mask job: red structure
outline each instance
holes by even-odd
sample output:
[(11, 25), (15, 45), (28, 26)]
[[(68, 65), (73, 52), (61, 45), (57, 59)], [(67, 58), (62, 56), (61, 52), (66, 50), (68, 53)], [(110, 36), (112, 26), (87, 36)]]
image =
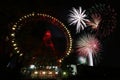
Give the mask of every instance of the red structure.
[(51, 32), (50, 30), (47, 30), (44, 35), (43, 40), (43, 44), (47, 47), (51, 49), (53, 51), (55, 51), (54, 45), (51, 38), (52, 37)]

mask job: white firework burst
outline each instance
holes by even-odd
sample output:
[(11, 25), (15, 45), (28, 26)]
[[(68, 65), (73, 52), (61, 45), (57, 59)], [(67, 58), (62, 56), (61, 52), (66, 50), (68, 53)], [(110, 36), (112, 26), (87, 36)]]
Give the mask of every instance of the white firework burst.
[(70, 12), (72, 12), (68, 15), (70, 16), (68, 22), (69, 20), (70, 25), (77, 25), (76, 28), (76, 33), (80, 32), (81, 29), (84, 30), (84, 27), (87, 27), (86, 22), (87, 21), (88, 22), (90, 20), (86, 19), (87, 15), (85, 13), (86, 10), (83, 10), (83, 12), (81, 7), (78, 8), (80, 9), (75, 9), (74, 6)]

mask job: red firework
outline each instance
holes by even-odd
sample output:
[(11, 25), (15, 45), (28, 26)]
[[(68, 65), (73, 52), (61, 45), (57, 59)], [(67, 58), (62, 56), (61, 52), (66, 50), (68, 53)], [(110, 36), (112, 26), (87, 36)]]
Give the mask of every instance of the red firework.
[(85, 35), (79, 38), (76, 42), (76, 49), (78, 50), (76, 50), (79, 55), (88, 56), (89, 52), (90, 52), (94, 55), (100, 51), (100, 43), (97, 38), (93, 35), (87, 35), (89, 34)]
[(109, 35), (110, 35), (111, 31), (112, 33), (113, 31), (116, 26), (117, 19), (116, 18), (117, 13), (115, 12), (114, 8), (113, 8), (109, 5), (101, 4), (99, 4), (94, 6), (88, 11), (90, 16), (90, 20), (91, 21), (87, 22), (88, 26), (90, 26), (94, 31), (95, 29), (97, 37), (101, 37), (99, 38), (104, 37), (105, 37)]

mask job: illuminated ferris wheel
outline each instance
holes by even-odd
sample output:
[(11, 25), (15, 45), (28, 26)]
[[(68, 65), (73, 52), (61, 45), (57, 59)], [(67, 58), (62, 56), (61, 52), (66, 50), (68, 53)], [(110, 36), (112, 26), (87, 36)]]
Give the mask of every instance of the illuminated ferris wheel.
[(52, 66), (56, 66), (56, 67), (60, 66), (61, 62), (63, 61), (64, 57), (69, 55), (72, 49), (72, 39), (69, 31), (64, 24), (57, 19), (51, 16), (46, 14), (36, 13), (31, 13), (33, 14), (29, 14), (22, 17), (14, 24), (12, 25), (11, 30), (10, 36), (11, 46), (12, 44), (14, 54), (18, 54), (20, 58), (21, 58), (23, 62), (22, 61), (23, 68), (22, 68), (24, 71), (24, 68), (34, 66), (33, 68), (39, 68), (45, 66), (47, 67), (45, 68), (49, 68)]

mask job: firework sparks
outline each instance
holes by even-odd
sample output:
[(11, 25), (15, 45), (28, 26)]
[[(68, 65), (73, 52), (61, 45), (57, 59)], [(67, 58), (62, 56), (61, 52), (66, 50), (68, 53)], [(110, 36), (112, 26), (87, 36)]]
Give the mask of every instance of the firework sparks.
[(100, 15), (98, 14), (92, 14), (91, 16), (92, 20), (87, 22), (87, 25), (92, 27), (93, 29), (97, 29), (98, 28), (101, 21), (102, 20)]
[(97, 54), (100, 50), (100, 41), (99, 43), (98, 39), (95, 39), (97, 38), (93, 35), (87, 35), (80, 37), (76, 42), (76, 49), (78, 50), (76, 50), (79, 54), (80, 55), (87, 56), (89, 60), (89, 65), (92, 66), (93, 66), (93, 59), (92, 58), (95, 54), (96, 56), (96, 52)]
[(96, 29), (96, 35), (101, 38), (101, 37), (105, 37), (109, 35), (110, 35), (111, 31), (112, 33), (114, 29), (116, 26), (116, 21), (117, 23), (116, 19), (117, 21), (116, 17), (117, 13), (115, 12), (114, 8), (113, 8), (109, 5), (101, 4), (99, 4), (94, 6), (87, 12), (91, 13), (88, 15), (91, 17), (91, 21), (87, 22), (87, 24), (93, 28), (95, 31)]
[(90, 20), (86, 19), (87, 15), (85, 14), (85, 10), (82, 11), (82, 8), (80, 6), (79, 9), (75, 9), (73, 6), (73, 9), (69, 12), (71, 12), (69, 15), (70, 17), (68, 21), (69, 21), (70, 25), (73, 25), (71, 24), (76, 25), (77, 25), (76, 28), (76, 33), (80, 32), (81, 28), (83, 31), (85, 26), (86, 28), (87, 26), (85, 22)]

